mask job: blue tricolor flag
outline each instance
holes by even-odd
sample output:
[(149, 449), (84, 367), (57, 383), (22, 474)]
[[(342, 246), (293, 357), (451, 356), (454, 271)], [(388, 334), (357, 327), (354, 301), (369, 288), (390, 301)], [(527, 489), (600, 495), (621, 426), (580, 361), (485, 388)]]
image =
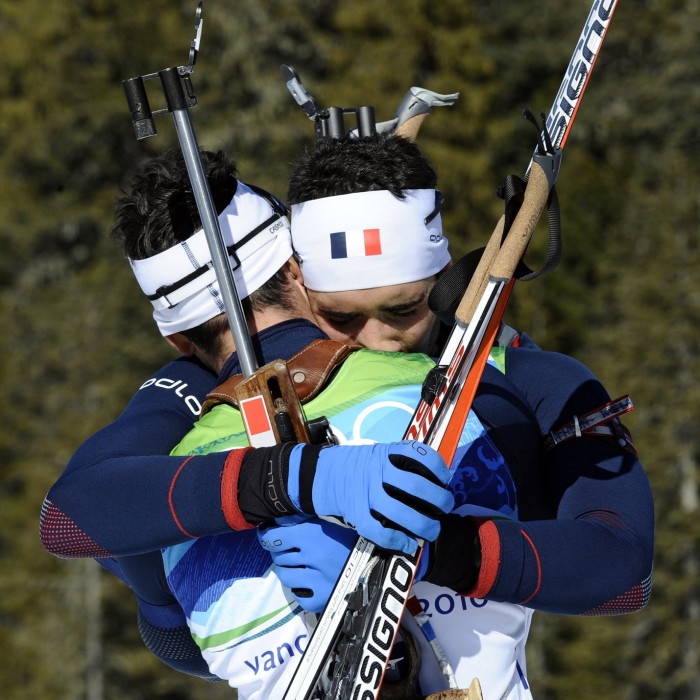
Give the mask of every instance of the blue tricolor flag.
[(335, 232), (330, 234), (331, 249), (331, 258), (336, 259), (342, 258), (361, 257), (373, 255), (378, 255), (382, 254), (381, 245), (380, 229), (360, 229), (341, 232)]

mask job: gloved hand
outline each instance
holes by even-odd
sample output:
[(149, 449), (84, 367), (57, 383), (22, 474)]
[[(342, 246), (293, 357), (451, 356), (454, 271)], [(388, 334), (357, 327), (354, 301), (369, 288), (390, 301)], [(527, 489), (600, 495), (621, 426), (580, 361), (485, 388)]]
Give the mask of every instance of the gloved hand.
[(363, 536), (385, 549), (412, 553), (417, 547), (416, 539), (434, 540), (440, 531), (439, 516), (450, 511), (455, 499), (446, 487), (450, 472), (439, 454), (419, 441), (404, 441), (393, 443), (366, 445), (341, 445), (321, 447), (290, 443), (247, 451), (238, 483), (238, 505), (248, 523), (258, 523), (294, 513), (338, 517), (356, 529)]
[[(315, 613), (323, 612), (338, 578), (358, 537), (357, 533), (350, 528), (316, 518), (307, 519), (297, 518), (281, 518), (278, 524), (258, 528), (258, 538), (262, 547), (270, 552), (273, 562), (277, 567), (277, 574), (283, 585), (290, 589), (303, 609)], [(288, 524), (284, 521), (296, 521)]]
[(454, 590), (458, 593), (464, 594), (474, 587), (478, 579), (481, 561), (481, 548), (476, 521), (472, 517), (449, 514), (441, 518), (441, 529), (438, 538), (424, 546), (414, 580), (414, 584), (421, 580)]

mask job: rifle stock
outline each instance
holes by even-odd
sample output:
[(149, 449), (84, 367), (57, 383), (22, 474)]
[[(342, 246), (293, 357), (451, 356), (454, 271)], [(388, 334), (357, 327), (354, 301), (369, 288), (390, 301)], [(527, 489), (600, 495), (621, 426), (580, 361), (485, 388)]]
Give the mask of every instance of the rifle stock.
[[(251, 375), (239, 383), (234, 392), (240, 408), (251, 447), (258, 447), (285, 442), (303, 442), (308, 443), (312, 441), (301, 403), (285, 360), (276, 360), (259, 368)], [(262, 407), (266, 413), (264, 418), (260, 411)]]

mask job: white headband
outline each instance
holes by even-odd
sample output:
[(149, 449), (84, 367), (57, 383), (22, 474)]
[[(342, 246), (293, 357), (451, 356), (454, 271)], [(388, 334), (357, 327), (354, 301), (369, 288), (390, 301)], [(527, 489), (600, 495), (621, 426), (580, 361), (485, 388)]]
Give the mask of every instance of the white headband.
[(435, 189), (404, 190), (405, 198), (400, 199), (387, 190), (362, 192), (316, 199), (292, 206), (292, 237), (294, 248), (301, 259), (305, 285), (310, 289), (323, 292), (359, 290), (417, 281), (430, 277), (444, 268), (450, 260), (447, 239), (443, 236), (439, 207), (441, 196)]
[[(191, 237), (154, 256), (141, 260), (129, 260), (139, 285), (154, 306), (154, 318), (163, 336), (191, 329), (225, 311), (204, 230), (200, 229)], [(242, 299), (253, 293), (272, 277), (293, 254), (288, 218), (275, 210), (270, 202), (240, 181), (233, 199), (218, 217), (224, 242), (228, 249), (235, 244), (235, 254), (241, 263), (238, 268), (232, 255), (229, 259), (238, 296)]]

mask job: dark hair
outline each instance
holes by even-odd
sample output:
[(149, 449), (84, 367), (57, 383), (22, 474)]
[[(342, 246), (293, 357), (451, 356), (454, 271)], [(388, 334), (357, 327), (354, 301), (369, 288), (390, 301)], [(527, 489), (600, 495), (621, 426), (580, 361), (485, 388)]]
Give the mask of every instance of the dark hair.
[(224, 338), (223, 333), (231, 331), (226, 314), (222, 313), (195, 327), (181, 332), (188, 339), (212, 357), (221, 357), (225, 360), (224, 353)]
[[(180, 149), (174, 148), (141, 164), (130, 182), (126, 192), (116, 202), (112, 236), (119, 241), (126, 256), (135, 260), (151, 257), (192, 236), (202, 225), (184, 158)], [(199, 151), (217, 214), (221, 213), (232, 200), (238, 185), (236, 164), (222, 152)], [(255, 310), (261, 310), (270, 305), (290, 306), (288, 280), (282, 268), (260, 288), (241, 302), (247, 317)], [(217, 356), (222, 352), (223, 332), (229, 328), (225, 314), (221, 314), (196, 327), (181, 332), (203, 350)]]
[[(169, 248), (178, 242), (188, 238), (202, 226), (194, 194), (181, 150), (174, 148), (141, 164), (129, 184), (128, 189), (116, 202), (112, 236), (121, 243), (125, 256), (135, 260), (148, 258)], [(221, 152), (200, 151), (202, 162), (217, 213), (221, 213), (234, 196), (238, 185), (236, 164)]]
[(413, 142), (401, 137), (383, 134), (378, 134), (367, 138), (335, 140), (328, 138), (319, 140), (302, 151), (295, 164), (289, 183), (288, 198), (291, 205), (318, 198), (374, 190), (388, 190), (398, 197), (404, 198), (403, 189), (429, 189), (437, 187), (437, 175), (429, 160)]

